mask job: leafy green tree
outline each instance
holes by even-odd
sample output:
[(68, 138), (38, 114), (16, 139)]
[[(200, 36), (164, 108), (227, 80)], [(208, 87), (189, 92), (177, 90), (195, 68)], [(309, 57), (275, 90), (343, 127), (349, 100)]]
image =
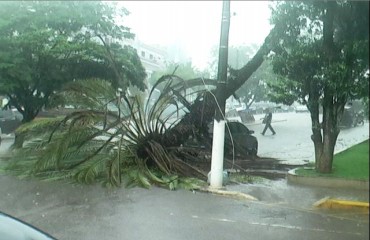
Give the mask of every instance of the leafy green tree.
[[(26, 150), (26, 154), (21, 154), (20, 161), (14, 161), (14, 168), (19, 172), (26, 170), (28, 174), (41, 175), (45, 174), (50, 175), (74, 176), (79, 180), (89, 182), (94, 179), (105, 178), (112, 184), (116, 185), (120, 183), (120, 177), (124, 169), (128, 169), (127, 173), (135, 175), (134, 178), (146, 186), (148, 179), (162, 185), (161, 175), (165, 175), (165, 184), (176, 184), (179, 180), (173, 175), (205, 177), (205, 173), (199, 171), (189, 163), (188, 159), (195, 160), (198, 153), (188, 154), (181, 146), (192, 136), (198, 139), (208, 139), (208, 124), (213, 118), (218, 105), (215, 96), (218, 92), (219, 101), (224, 101), (238, 90), (262, 64), (264, 59), (280, 40), (278, 34), (284, 25), (277, 24), (266, 38), (264, 43), (250, 60), (242, 67), (230, 72), (227, 83), (219, 89), (205, 89), (205, 91), (191, 91), (198, 97), (190, 104), (182, 94), (188, 89), (196, 86), (200, 88), (205, 84), (215, 85), (216, 81), (212, 79), (197, 78), (188, 80), (172, 75), (164, 75), (157, 81), (152, 90), (160, 84), (164, 84), (159, 99), (152, 104), (142, 104), (139, 98), (125, 99), (125, 103), (128, 107), (119, 112), (118, 116), (110, 111), (109, 105), (115, 102), (113, 93), (109, 91), (107, 96), (103, 97), (98, 94), (105, 94), (103, 84), (86, 82), (83, 87), (76, 87), (77, 82), (70, 83), (72, 87), (72, 94), (61, 95), (69, 100), (83, 98), (76, 103), (91, 106), (86, 110), (69, 114), (63, 119), (55, 119), (44, 122), (36, 121), (22, 127), (19, 131), (25, 134), (37, 131), (42, 139), (35, 138), (20, 151)], [(171, 106), (175, 106), (177, 117), (179, 109), (185, 109), (184, 114), (179, 117), (172, 118), (173, 114), (163, 113)], [(122, 105), (117, 98), (117, 108), (121, 109)], [(137, 170), (126, 168), (133, 165)], [(160, 172), (152, 176), (153, 170)], [(120, 113), (127, 113), (123, 117)], [(147, 173), (146, 168), (152, 170)], [(129, 158), (126, 162), (126, 154)]]
[(109, 4), (98, 1), (87, 2), (83, 1), (10, 1), (0, 3), (0, 94), (6, 96), (9, 100), (8, 107), (15, 107), (23, 116), (23, 123), (28, 122), (35, 118), (44, 107), (50, 107), (56, 102), (53, 96), (66, 83), (77, 79), (100, 78), (110, 80), (115, 87), (119, 87), (125, 90), (130, 83), (144, 89), (145, 72), (135, 50), (130, 47), (122, 47), (117, 44), (109, 44), (107, 40), (112, 39), (116, 40), (134, 37), (129, 28), (115, 24), (115, 18), (119, 16), (123, 17), (129, 13), (123, 8), (117, 8)]
[[(369, 2), (359, 1), (328, 1), (322, 2), (312, 1), (278, 2), (274, 10), (272, 19), (273, 23), (284, 22), (288, 27), (281, 35), (281, 40), (272, 57), (274, 71), (280, 75), (279, 81), (270, 85), (275, 91), (274, 97), (275, 101), (289, 104), (298, 99), (301, 103), (306, 104), (311, 114), (312, 126), (312, 139), (315, 149), (316, 171), (323, 173), (331, 172), (335, 144), (340, 131), (339, 126), (343, 113), (345, 104), (350, 100), (363, 98), (369, 95), (369, 33), (368, 29), (369, 23)], [(318, 111), (321, 104), (323, 112), (321, 120)]]

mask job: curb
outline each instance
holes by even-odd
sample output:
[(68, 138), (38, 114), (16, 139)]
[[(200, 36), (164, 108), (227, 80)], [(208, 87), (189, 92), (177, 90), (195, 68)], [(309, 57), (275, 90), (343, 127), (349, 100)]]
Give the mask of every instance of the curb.
[(323, 177), (319, 177), (299, 176), (294, 172), (298, 169), (296, 168), (289, 171), (288, 170), (287, 177), (287, 182), (290, 183), (294, 183), (298, 184), (314, 186), (321, 187), (325, 187), (346, 188), (350, 188), (360, 190), (369, 190), (369, 181), (367, 180), (352, 180), (336, 178)]
[(224, 190), (220, 189), (208, 188), (202, 188), (198, 191), (215, 194), (223, 196), (231, 197), (243, 200), (247, 200), (258, 201), (258, 199), (248, 194), (243, 193), (241, 192)]
[(314, 203), (314, 207), (320, 208), (335, 209), (352, 209), (367, 210), (368, 214), (369, 212), (369, 203), (367, 202), (351, 201), (339, 199), (332, 199), (328, 197), (326, 197)]

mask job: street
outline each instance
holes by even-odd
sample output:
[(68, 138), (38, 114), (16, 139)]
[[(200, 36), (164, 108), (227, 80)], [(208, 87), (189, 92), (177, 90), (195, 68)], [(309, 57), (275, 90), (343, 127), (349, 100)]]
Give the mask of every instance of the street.
[[(324, 197), (331, 197), (361, 201), (369, 201), (369, 193), (365, 191), (346, 189), (311, 187), (288, 184), (285, 179), (264, 181), (251, 184), (228, 185), (226, 189), (241, 192), (257, 197), (258, 201), (242, 200), (206, 193), (182, 190), (171, 191), (155, 187), (150, 189), (132, 188), (107, 189), (96, 185), (78, 185), (62, 182), (54, 182), (20, 179), (0, 173), (0, 210), (26, 221), (60, 239), (94, 240), (145, 239), (202, 239), (206, 240), (217, 239), (271, 239), (278, 240), (297, 239), (304, 240), (321, 239), (338, 240), (359, 239), (369, 239), (369, 223), (368, 212), (352, 210), (348, 211), (314, 209), (313, 204)], [(259, 116), (255, 116), (257, 123), (247, 126), (254, 131), (259, 143), (259, 156), (276, 157), (291, 163), (304, 163), (308, 160), (313, 160), (313, 145), (310, 139), (311, 133), (309, 115), (304, 113), (278, 113), (273, 115), (272, 126), (278, 134), (261, 136), (263, 125), (258, 123)], [(336, 152), (369, 138), (368, 123), (364, 126), (343, 130), (339, 135)], [(0, 148), (0, 153), (10, 146), (12, 139), (4, 139)]]
[(111, 240), (132, 239), (159, 239), (164, 240), (181, 239), (267, 239), (282, 240), (291, 239), (310, 240), (314, 239), (351, 240), (369, 239), (369, 228), (368, 213), (353, 211), (349, 212), (327, 211), (313, 208), (312, 204), (321, 197), (333, 194), (340, 194), (366, 197), (367, 192), (346, 191), (330, 189), (315, 189), (297, 186), (288, 186), (285, 180), (246, 185), (236, 185), (231, 188), (246, 191), (257, 197), (260, 201), (251, 201), (234, 199), (222, 196), (182, 190), (172, 191), (154, 187), (148, 190), (140, 188), (124, 189), (105, 189), (98, 186), (86, 186), (76, 185), (60, 182), (40, 182), (36, 180), (20, 180), (7, 176), (0, 176), (1, 192), (0, 210), (22, 219), (46, 231), (59, 239), (94, 240), (107, 239)]

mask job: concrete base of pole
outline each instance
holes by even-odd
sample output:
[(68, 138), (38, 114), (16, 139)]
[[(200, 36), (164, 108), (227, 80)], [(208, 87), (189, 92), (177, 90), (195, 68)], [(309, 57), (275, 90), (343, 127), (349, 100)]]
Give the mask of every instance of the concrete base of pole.
[(213, 190), (214, 189), (222, 188), (223, 184), (223, 171), (224, 149), (224, 143), (225, 125), (225, 121), (223, 120), (219, 121), (214, 120), (213, 140), (212, 151), (211, 169), (210, 180), (210, 186)]

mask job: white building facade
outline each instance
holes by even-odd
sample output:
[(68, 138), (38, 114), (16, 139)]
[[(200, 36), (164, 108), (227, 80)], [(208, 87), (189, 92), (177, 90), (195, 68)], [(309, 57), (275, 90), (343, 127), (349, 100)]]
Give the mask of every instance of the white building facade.
[(125, 39), (119, 42), (123, 45), (129, 45), (136, 49), (144, 68), (145, 68), (147, 75), (147, 80), (151, 77), (154, 72), (158, 71), (162, 71), (165, 69), (166, 65), (166, 51), (158, 47), (153, 46), (145, 44), (135, 39)]

